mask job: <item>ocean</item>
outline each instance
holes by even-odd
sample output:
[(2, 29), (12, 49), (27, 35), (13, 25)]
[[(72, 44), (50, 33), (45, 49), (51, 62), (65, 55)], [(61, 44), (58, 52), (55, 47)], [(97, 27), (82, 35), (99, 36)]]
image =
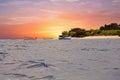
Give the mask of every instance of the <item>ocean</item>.
[(18, 39), (14, 40), (6, 39), (1, 39), (0, 42), (0, 80), (120, 80), (120, 38), (108, 38), (110, 39), (104, 38), (100, 39), (94, 38), (96, 39), (91, 39), (87, 38), (89, 39), (82, 39), (64, 40), (50, 39), (46, 40), (42, 39), (34, 40), (26, 40)]

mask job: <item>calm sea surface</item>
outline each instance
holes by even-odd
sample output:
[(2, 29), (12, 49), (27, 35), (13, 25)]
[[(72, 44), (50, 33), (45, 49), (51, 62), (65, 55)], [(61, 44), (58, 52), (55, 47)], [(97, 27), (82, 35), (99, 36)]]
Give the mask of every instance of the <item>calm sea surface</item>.
[(120, 80), (120, 38), (114, 38), (112, 39), (84, 39), (64, 40), (0, 40), (0, 80)]

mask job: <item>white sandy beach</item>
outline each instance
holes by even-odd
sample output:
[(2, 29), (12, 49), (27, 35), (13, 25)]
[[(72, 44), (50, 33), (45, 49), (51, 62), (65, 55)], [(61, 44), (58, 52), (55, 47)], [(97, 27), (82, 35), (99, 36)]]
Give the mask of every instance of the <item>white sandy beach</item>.
[(116, 38), (102, 39), (104, 38), (98, 39), (92, 39), (86, 38), (88, 39), (83, 39), (63, 40), (0, 40), (0, 80), (120, 80), (120, 38)]
[(99, 38), (97, 39), (104, 38), (120, 38), (119, 36), (89, 36), (84, 38), (90, 38), (88, 39), (92, 38), (90, 39)]
[(78, 38), (74, 38), (74, 37), (71, 39), (109, 39), (116, 38), (116, 39), (120, 38), (119, 36), (86, 36), (88, 37)]

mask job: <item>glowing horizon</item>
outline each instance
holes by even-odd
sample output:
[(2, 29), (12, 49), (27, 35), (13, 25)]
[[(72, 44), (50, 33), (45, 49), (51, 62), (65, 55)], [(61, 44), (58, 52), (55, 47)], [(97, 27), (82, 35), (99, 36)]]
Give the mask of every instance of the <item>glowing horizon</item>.
[(60, 35), (62, 31), (67, 30), (68, 30), (74, 27), (78, 27), (86, 29), (96, 29), (105, 24), (114, 23), (120, 23), (120, 10), (119, 12), (120, 4), (119, 6), (120, 2), (119, 0), (91, 0), (93, 1), (87, 0), (28, 0), (0, 0), (0, 38), (19, 38), (30, 37), (49, 38), (55, 38), (59, 35)]

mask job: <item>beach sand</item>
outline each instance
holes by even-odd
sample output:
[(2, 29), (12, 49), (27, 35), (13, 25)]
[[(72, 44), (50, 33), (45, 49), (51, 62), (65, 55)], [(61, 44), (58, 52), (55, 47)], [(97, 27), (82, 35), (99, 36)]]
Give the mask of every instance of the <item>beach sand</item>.
[(92, 39), (86, 38), (88, 39), (83, 39), (63, 40), (0, 40), (0, 80), (120, 80), (120, 40), (119, 38), (115, 38), (103, 39), (104, 38), (98, 39)]
[(97, 39), (102, 38), (120, 38), (119, 36), (89, 36), (84, 38), (90, 38), (88, 39), (92, 38), (90, 39), (99, 38)]

